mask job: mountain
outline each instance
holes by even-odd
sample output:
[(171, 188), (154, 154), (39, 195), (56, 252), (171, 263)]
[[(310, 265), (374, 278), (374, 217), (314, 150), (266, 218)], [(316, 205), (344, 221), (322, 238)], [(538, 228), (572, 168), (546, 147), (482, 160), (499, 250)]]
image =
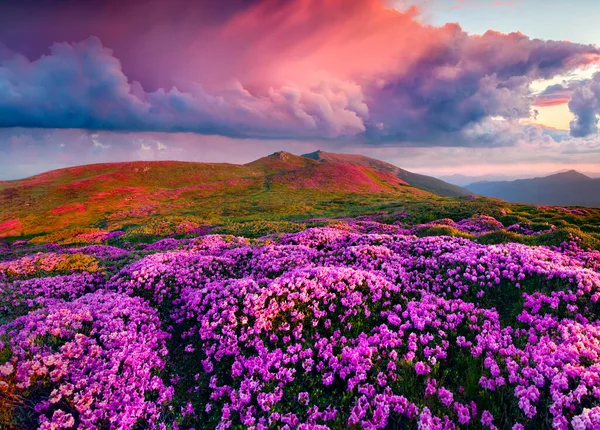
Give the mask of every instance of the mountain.
[(512, 202), (549, 205), (570, 206), (600, 207), (600, 179), (591, 178), (574, 170), (567, 171), (543, 177), (510, 181), (498, 181), (494, 182), (484, 181), (471, 184), (466, 187), (473, 192), (480, 195), (499, 198)]
[(364, 156), (351, 154), (337, 154), (320, 151), (302, 155), (304, 157), (324, 163), (346, 164), (366, 167), (395, 176), (413, 187), (439, 195), (451, 197), (461, 197), (474, 194), (463, 188), (450, 184), (439, 179), (428, 176), (410, 172), (385, 162)]
[(334, 154), (322, 154), (327, 160), (299, 156), (284, 152), (278, 152), (244, 165), (221, 163), (200, 163), (167, 161), (110, 163), (80, 166), (52, 171), (21, 180), (0, 182), (0, 236), (33, 235), (84, 227), (93, 227), (115, 230), (143, 224), (156, 217), (175, 216), (205, 220), (209, 223), (248, 219), (287, 220), (326, 216), (342, 216), (370, 212), (412, 201), (432, 201), (441, 198), (427, 191), (434, 188), (427, 183), (427, 177), (416, 176), (390, 165), (363, 157), (338, 156)]
[[(495, 174), (479, 175), (472, 175), (453, 174), (451, 175), (440, 175), (438, 178), (448, 183), (462, 187), (466, 187), (477, 182), (489, 182), (512, 181), (523, 179), (531, 179), (537, 176), (533, 175), (522, 174), (516, 175)], [(600, 173), (588, 172), (579, 172), (591, 178), (600, 178)], [(547, 173), (546, 176), (550, 176), (555, 174), (568, 172), (570, 169), (563, 170)]]
[(268, 174), (313, 167), (319, 164), (316, 161), (299, 156), (284, 151), (280, 151), (246, 164), (245, 166), (261, 170)]
[[(578, 172), (584, 175), (594, 179), (596, 178), (600, 178), (600, 173), (596, 172)], [(551, 171), (550, 175), (567, 172), (574, 169), (563, 169), (563, 170), (552, 172)], [(476, 181), (471, 181), (474, 182)]]
[(513, 180), (530, 178), (532, 176), (522, 175), (516, 175), (512, 176), (500, 174), (478, 175), (472, 176), (468, 175), (456, 174), (446, 175), (439, 176), (439, 180), (440, 179), (451, 184), (463, 187), (478, 182), (489, 181), (511, 181)]
[[(244, 166), (259, 170), (267, 175), (267, 183), (269, 187), (280, 186), (296, 190), (311, 189), (333, 192), (356, 193), (395, 193), (409, 188), (409, 184), (393, 175), (370, 167), (338, 162), (324, 164), (303, 156), (298, 156), (285, 152), (277, 152), (271, 155), (247, 164)], [(418, 189), (411, 192), (419, 193)]]

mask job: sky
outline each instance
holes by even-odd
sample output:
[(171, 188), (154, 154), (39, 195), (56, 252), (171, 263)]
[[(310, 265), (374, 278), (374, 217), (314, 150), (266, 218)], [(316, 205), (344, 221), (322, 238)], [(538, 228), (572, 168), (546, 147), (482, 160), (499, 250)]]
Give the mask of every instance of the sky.
[(600, 2), (586, 0), (567, 2), (560, 0), (257, 0), (149, 0), (143, 3), (111, 0), (5, 0), (0, 3), (0, 180), (15, 179), (62, 167), (103, 162), (168, 159), (244, 163), (279, 150), (300, 154), (317, 150), (370, 155), (416, 172), (439, 176), (453, 174), (535, 176), (571, 168), (587, 172), (600, 172), (600, 137), (597, 132), (600, 109)]

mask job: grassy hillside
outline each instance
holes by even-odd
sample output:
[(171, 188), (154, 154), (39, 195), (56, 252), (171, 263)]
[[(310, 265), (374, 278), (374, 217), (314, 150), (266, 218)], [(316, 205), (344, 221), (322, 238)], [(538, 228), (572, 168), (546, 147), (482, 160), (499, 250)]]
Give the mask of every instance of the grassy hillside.
[[(136, 162), (90, 165), (54, 171), (21, 180), (0, 183), (0, 236), (10, 241), (31, 238), (38, 242), (85, 241), (102, 232), (125, 230), (128, 236), (144, 240), (205, 229), (254, 237), (277, 231), (296, 231), (303, 228), (309, 219), (351, 217), (382, 212), (385, 222), (397, 222), (399, 213), (405, 224), (416, 225), (448, 217), (456, 221), (480, 214), (492, 215), (507, 227), (513, 224), (525, 224), (543, 230), (550, 224), (558, 228), (550, 234), (521, 239), (536, 243), (559, 243), (571, 233), (581, 237), (591, 246), (600, 247), (600, 209), (557, 208), (512, 204), (501, 200), (481, 197), (443, 197), (412, 186), (391, 171), (360, 159), (328, 153), (326, 162), (279, 152), (245, 165), (174, 162)], [(441, 229), (447, 234), (458, 234), (447, 227), (431, 226), (418, 234), (434, 234)], [(481, 239), (498, 242), (518, 239), (497, 235)]]
[(98, 227), (113, 230), (143, 223), (156, 216), (194, 216), (213, 223), (225, 220), (253, 219), (258, 216), (269, 219), (292, 219), (353, 213), (401, 200), (411, 201), (434, 196), (410, 186), (396, 177), (367, 167), (344, 164), (324, 164), (287, 153), (277, 153), (246, 165), (174, 162), (136, 162), (90, 165), (53, 171), (22, 180), (0, 183), (0, 236), (39, 235), (63, 229)]

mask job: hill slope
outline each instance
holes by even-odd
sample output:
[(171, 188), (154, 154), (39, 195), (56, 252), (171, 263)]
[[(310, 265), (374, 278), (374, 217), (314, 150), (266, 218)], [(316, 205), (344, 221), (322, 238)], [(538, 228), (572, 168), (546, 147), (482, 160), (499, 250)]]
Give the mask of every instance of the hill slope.
[(349, 164), (367, 167), (382, 172), (390, 174), (404, 181), (411, 186), (442, 196), (457, 197), (472, 195), (470, 191), (455, 185), (450, 184), (439, 179), (428, 176), (410, 172), (385, 162), (360, 155), (346, 154), (337, 154), (320, 151), (304, 154), (303, 157), (323, 162), (343, 164)]
[(512, 202), (549, 205), (572, 206), (600, 207), (600, 179), (593, 179), (574, 170), (543, 177), (511, 181), (477, 182), (467, 186), (468, 189), (475, 193), (486, 196), (500, 198)]
[(33, 235), (64, 229), (83, 227), (108, 228), (112, 230), (147, 221), (154, 216), (192, 216), (210, 221), (241, 220), (259, 215), (265, 219), (289, 219), (346, 214), (376, 209), (382, 204), (436, 198), (430, 193), (411, 186), (394, 174), (369, 166), (356, 163), (334, 162), (325, 163), (283, 152), (278, 152), (245, 165), (217, 163), (196, 163), (171, 161), (114, 163), (90, 165), (57, 170), (21, 180), (0, 183), (0, 236)]

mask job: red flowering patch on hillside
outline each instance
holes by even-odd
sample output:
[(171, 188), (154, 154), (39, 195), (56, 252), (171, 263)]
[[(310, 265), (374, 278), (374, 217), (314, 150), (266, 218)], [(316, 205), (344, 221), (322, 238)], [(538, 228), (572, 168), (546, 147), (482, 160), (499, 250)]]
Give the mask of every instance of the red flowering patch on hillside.
[[(105, 186), (110, 183), (116, 183), (120, 180), (126, 180), (127, 176), (123, 174), (119, 175), (113, 172), (108, 172), (106, 173), (98, 174), (94, 176), (73, 180), (65, 184), (58, 187), (59, 190), (74, 190), (78, 191), (87, 190), (92, 190), (97, 188), (101, 183)], [(74, 179), (78, 177), (74, 175)]]
[(90, 196), (90, 200), (100, 200), (114, 197), (115, 196), (123, 197), (124, 194), (133, 195), (131, 194), (138, 195), (146, 193), (146, 189), (142, 187), (126, 186), (122, 186), (124, 187), (119, 187), (105, 191), (96, 192)]
[(20, 232), (23, 226), (20, 220), (14, 219), (0, 223), (0, 237), (10, 236), (12, 235), (16, 235)]
[(408, 185), (404, 181), (392, 175), (365, 167), (346, 164), (321, 164), (311, 168), (290, 171), (275, 175), (270, 180), (271, 184), (280, 184), (293, 189), (301, 189), (310, 188), (333, 192), (376, 193), (388, 193), (397, 192), (400, 187)]
[(78, 212), (82, 212), (85, 211), (86, 207), (84, 204), (77, 203), (73, 203), (71, 204), (67, 204), (59, 206), (51, 210), (52, 215), (58, 215), (68, 213)]

